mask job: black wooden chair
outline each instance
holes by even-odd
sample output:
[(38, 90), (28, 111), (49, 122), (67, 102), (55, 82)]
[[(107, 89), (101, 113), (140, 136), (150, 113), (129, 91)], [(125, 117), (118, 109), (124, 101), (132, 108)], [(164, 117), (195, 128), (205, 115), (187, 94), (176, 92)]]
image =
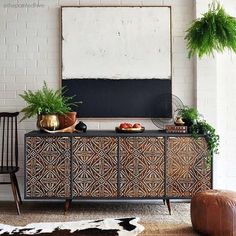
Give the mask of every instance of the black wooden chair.
[(10, 113), (8, 112), (0, 112), (0, 148), (1, 146), (0, 155), (0, 175), (4, 175), (9, 174), (10, 176), (10, 182), (0, 182), (0, 184), (11, 184), (14, 198), (16, 205), (18, 215), (19, 213), (20, 215), (20, 209), (19, 204), (22, 204), (19, 188), (17, 180), (15, 173), (19, 170), (18, 163), (18, 142), (17, 121), (17, 117), (19, 114), (19, 112)]

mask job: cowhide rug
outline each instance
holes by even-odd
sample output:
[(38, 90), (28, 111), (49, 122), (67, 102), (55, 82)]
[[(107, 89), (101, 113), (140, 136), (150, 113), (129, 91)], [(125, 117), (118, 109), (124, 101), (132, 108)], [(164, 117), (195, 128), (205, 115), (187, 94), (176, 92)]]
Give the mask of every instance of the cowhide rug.
[(142, 232), (144, 229), (143, 225), (138, 224), (139, 218), (132, 218), (110, 219), (109, 218), (102, 220), (93, 220), (69, 222), (59, 222), (33, 223), (22, 227), (18, 227), (2, 224), (0, 224), (0, 235), (5, 236), (9, 235), (13, 236), (18, 235), (25, 236), (29, 235), (50, 236), (135, 236)]

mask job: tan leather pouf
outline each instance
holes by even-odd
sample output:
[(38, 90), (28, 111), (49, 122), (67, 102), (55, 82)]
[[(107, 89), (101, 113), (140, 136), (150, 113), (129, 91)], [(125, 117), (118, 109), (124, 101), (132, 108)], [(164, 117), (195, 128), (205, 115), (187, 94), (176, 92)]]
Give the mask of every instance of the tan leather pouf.
[(193, 229), (200, 233), (205, 235), (216, 236), (236, 236), (236, 192), (224, 190), (210, 190), (198, 193), (192, 197), (191, 204), (191, 218)]

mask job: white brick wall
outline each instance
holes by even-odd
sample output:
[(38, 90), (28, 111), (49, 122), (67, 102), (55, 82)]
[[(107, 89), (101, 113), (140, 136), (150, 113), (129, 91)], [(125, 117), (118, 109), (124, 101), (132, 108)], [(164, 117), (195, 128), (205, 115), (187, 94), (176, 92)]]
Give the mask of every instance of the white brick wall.
[[(218, 114), (217, 119), (218, 125), (218, 129), (221, 139), (221, 145), (220, 154), (216, 161), (216, 170), (217, 176), (215, 186), (221, 188), (230, 189), (236, 191), (236, 160), (235, 156), (236, 150), (236, 108), (235, 104), (236, 96), (235, 92), (236, 90), (235, 76), (236, 72), (236, 54), (227, 51), (222, 54), (217, 54), (217, 73), (218, 77), (217, 86), (217, 104)], [(232, 0), (224, 0), (223, 2), (226, 9), (228, 13), (236, 17), (236, 3), (232, 4)]]
[[(173, 16), (173, 78), (172, 83), (173, 93), (181, 98), (185, 104), (194, 105), (193, 61), (187, 58), (187, 52), (184, 40), (185, 30), (192, 20), (194, 12), (193, 11), (194, 5), (192, 0), (17, 0), (1, 0), (0, 3), (0, 101), (0, 111), (12, 111), (19, 110), (24, 107), (24, 103), (18, 95), (26, 89), (37, 89), (41, 87), (45, 79), (51, 87), (58, 88), (60, 84), (59, 66), (60, 58), (59, 52), (60, 44), (60, 33), (59, 29), (60, 15), (60, 5), (129, 5), (133, 6), (148, 5), (171, 5)], [(84, 120), (87, 124), (89, 129), (112, 129), (125, 119), (101, 120), (103, 119), (92, 119), (88, 120)], [(24, 122), (20, 123), (19, 127), (20, 131), (20, 140), (23, 140), (23, 134), (35, 128), (35, 118)], [(4, 7), (4, 4), (15, 4), (13, 3), (23, 4), (27, 3), (29, 4), (38, 3), (45, 6), (39, 8), (27, 7), (18, 8), (13, 6)], [(23, 142), (20, 143), (20, 158), (21, 170), (19, 174), (21, 183), (23, 180)], [(133, 119), (132, 122), (140, 121), (148, 129), (157, 129), (149, 119), (141, 120)], [(1, 193), (0, 199), (11, 196), (11, 190), (6, 186), (3, 197)]]

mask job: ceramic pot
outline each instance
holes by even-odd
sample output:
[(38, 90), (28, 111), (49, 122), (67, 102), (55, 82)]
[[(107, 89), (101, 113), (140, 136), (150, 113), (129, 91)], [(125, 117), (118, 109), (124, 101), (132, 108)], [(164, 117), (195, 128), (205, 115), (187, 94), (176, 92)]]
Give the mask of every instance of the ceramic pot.
[(77, 118), (76, 119), (76, 115), (77, 113), (75, 112), (69, 112), (64, 115), (58, 115), (59, 123), (59, 129), (63, 129), (71, 126), (75, 123)]
[(75, 126), (75, 128), (76, 130), (86, 132), (87, 128), (87, 125), (81, 121)]
[(38, 124), (39, 128), (43, 128), (51, 131), (57, 130), (59, 127), (59, 121), (58, 116), (54, 114), (55, 115), (48, 114), (46, 115), (39, 115), (41, 116), (37, 119), (41, 119), (38, 122)]

